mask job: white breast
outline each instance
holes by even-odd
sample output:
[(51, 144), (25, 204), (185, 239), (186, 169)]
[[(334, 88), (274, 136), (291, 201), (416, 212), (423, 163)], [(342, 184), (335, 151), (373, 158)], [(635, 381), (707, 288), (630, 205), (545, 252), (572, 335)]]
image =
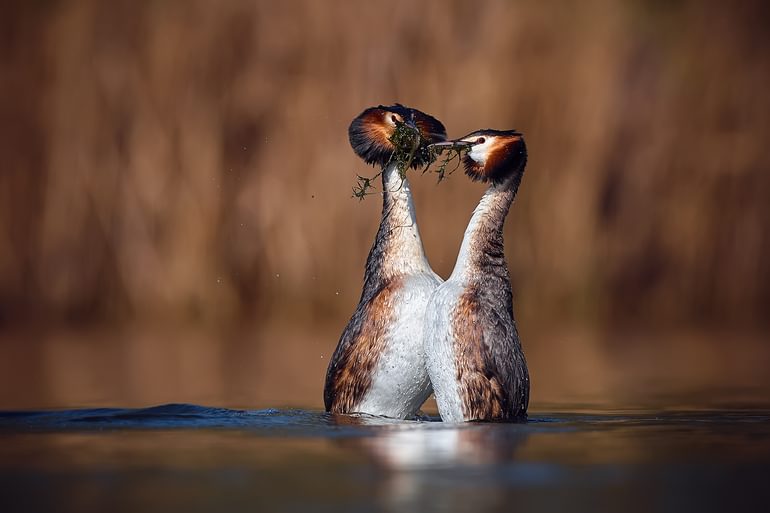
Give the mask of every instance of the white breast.
[(432, 391), (425, 363), (423, 348), (423, 334), (426, 306), (431, 295), (440, 283), (440, 279), (433, 273), (422, 273), (408, 276), (394, 301), (398, 309), (387, 335), (387, 342), (385, 350), (379, 359), (372, 375), (371, 386), (358, 406), (357, 410), (374, 414), (397, 418), (408, 418), (414, 416)]
[(424, 349), (427, 368), (442, 420), (446, 422), (463, 422), (462, 403), (457, 380), (457, 371), (455, 363), (453, 326), (451, 322), (455, 307), (462, 292), (462, 287), (457, 281), (451, 280), (438, 287), (430, 299), (426, 308), (425, 318)]

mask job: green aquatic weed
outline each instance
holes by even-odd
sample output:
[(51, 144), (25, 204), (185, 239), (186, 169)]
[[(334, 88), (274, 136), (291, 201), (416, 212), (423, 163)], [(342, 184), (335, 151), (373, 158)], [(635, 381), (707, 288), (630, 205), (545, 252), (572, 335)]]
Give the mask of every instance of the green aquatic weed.
[[(417, 151), (425, 151), (426, 149), (419, 130), (404, 123), (398, 123), (393, 134), (389, 139), (395, 149), (383, 169), (395, 162), (402, 181), (406, 178), (406, 172), (411, 165)], [(353, 196), (361, 200), (366, 196), (373, 193), (368, 191), (374, 188), (373, 181), (383, 173), (380, 171), (371, 177), (365, 177), (357, 174), (357, 184), (353, 188)]]
[[(429, 171), (430, 167), (445, 150), (447, 152), (444, 159), (433, 172), (437, 173), (439, 182), (443, 181), (446, 177), (451, 174), (461, 165), (463, 153), (467, 151), (467, 146), (432, 147), (423, 139), (419, 130), (404, 123), (399, 123), (390, 139), (395, 149), (390, 158), (383, 169), (395, 162), (402, 181), (406, 178), (407, 171), (416, 157), (419, 157), (419, 161), (427, 163), (423, 169), (423, 174)], [(382, 170), (371, 177), (357, 175), (357, 183), (353, 188), (353, 197), (363, 200), (365, 196), (372, 194), (371, 190), (375, 187), (372, 182), (381, 175)], [(455, 158), (457, 162), (451, 170), (447, 171), (448, 166)]]
[[(428, 150), (431, 151), (431, 156), (430, 161), (433, 162), (438, 159), (439, 155), (446, 151), (446, 155), (437, 167), (432, 171), (437, 174), (439, 183), (445, 179), (449, 175), (455, 172), (462, 163), (462, 158), (468, 150), (467, 146), (462, 146), (444, 147), (441, 146), (437, 147), (429, 147)], [(450, 163), (455, 160), (456, 158), (456, 162), (453, 168), (447, 172), (447, 169)], [(423, 174), (429, 170), (429, 166), (423, 170)]]

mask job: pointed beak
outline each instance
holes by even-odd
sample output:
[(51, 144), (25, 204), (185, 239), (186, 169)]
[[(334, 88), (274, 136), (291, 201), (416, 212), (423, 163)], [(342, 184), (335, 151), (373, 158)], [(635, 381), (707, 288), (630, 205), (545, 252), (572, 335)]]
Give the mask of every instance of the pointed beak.
[(415, 119), (410, 118), (405, 121), (406, 126), (407, 126), (412, 129), (418, 133), (420, 132), (419, 128), (416, 124), (414, 120)]
[(412, 131), (415, 136), (417, 136), (421, 133), (419, 128), (416, 124), (413, 118), (408, 118), (404, 121), (399, 123), (406, 127), (411, 131)]
[(430, 144), (429, 147), (437, 149), (438, 151), (442, 151), (445, 149), (466, 149), (472, 146), (472, 143), (460, 140), (450, 140), (446, 141), (443, 141)]

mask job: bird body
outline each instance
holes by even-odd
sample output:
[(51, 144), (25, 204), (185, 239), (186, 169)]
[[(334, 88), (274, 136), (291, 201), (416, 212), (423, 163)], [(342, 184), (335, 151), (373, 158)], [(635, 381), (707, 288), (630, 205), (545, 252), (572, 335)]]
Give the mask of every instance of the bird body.
[(472, 179), (492, 182), (475, 210), (464, 236), (457, 262), (450, 278), (435, 290), (426, 308), (424, 348), (428, 370), (442, 419), (451, 422), (479, 420), (510, 421), (526, 419), (529, 394), (529, 376), (514, 318), (510, 278), (504, 255), (503, 224), (519, 185), (526, 161), (526, 151), (521, 133), (486, 130), (472, 133), (459, 141), (471, 145), (464, 159), (466, 171)]
[[(363, 290), (358, 306), (342, 334), (327, 372), (324, 394), (326, 410), (335, 413), (363, 413), (398, 418), (413, 417), (432, 391), (424, 360), (423, 343), (424, 313), (429, 297), (442, 281), (432, 270), (426, 258), (417, 224), (410, 186), (396, 160), (392, 159), (393, 149), (388, 147), (390, 123), (409, 122), (419, 130), (425, 144), (445, 139), (443, 124), (426, 114), (399, 106), (368, 109), (351, 123), (350, 138), (356, 153), (369, 163), (382, 165), (383, 207), (380, 225), (372, 248), (367, 259)], [(422, 157), (417, 156), (413, 166), (423, 165)]]

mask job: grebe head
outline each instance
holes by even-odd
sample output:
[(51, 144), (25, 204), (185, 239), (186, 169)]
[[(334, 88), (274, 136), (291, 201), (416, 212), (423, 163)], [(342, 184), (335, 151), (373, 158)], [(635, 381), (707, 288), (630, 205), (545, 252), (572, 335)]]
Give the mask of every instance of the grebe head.
[(372, 107), (365, 110), (353, 120), (349, 128), (349, 141), (356, 154), (368, 164), (385, 166), (390, 160), (393, 152), (397, 150), (392, 141), (397, 128), (402, 125), (407, 125), (420, 133), (420, 141), (411, 163), (411, 167), (415, 168), (424, 167), (432, 161), (431, 152), (427, 151), (427, 146), (432, 143), (446, 140), (446, 130), (442, 123), (435, 118), (418, 110), (397, 104), (392, 106), (384, 106)]
[(455, 140), (435, 143), (430, 146), (439, 150), (446, 147), (455, 148), (463, 148), (467, 151), (463, 157), (463, 162), (466, 174), (474, 181), (490, 182), (496, 184), (503, 182), (508, 178), (523, 172), (527, 159), (526, 145), (522, 134), (514, 130), (505, 131), (489, 129), (475, 131), (465, 136)]

